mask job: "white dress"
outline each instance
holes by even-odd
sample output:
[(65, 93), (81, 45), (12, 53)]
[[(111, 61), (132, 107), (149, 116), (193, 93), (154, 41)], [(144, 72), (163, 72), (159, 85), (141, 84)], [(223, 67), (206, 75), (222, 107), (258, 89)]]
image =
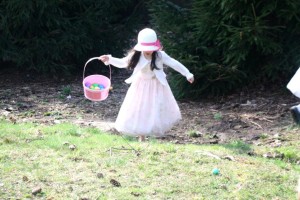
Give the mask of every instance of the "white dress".
[(300, 98), (300, 67), (289, 82), (287, 86), (287, 87), (293, 94), (299, 98)]
[(133, 136), (141, 135), (148, 136), (152, 135), (157, 136), (162, 136), (167, 131), (172, 128), (173, 125), (181, 119), (181, 114), (177, 103), (168, 84), (164, 85), (157, 79), (154, 73), (150, 68), (150, 61), (143, 69), (139, 71), (128, 90), (116, 120), (115, 125), (116, 129), (120, 132), (127, 135), (135, 135)]

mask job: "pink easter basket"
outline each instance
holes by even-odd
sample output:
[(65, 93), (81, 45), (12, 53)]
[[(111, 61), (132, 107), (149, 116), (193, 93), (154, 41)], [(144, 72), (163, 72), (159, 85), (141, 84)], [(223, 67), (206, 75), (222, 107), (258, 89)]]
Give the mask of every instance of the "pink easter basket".
[[(94, 58), (90, 58), (85, 64), (83, 72), (83, 83), (82, 81), (84, 92), (84, 96), (88, 99), (92, 101), (102, 101), (106, 99), (108, 97), (110, 88), (111, 86), (111, 67), (109, 64), (110, 74), (110, 78), (107, 77), (102, 75), (96, 74), (85, 77), (85, 70), (88, 63), (94, 60), (99, 60), (99, 57), (92, 57)], [(104, 86), (104, 89), (99, 90), (91, 89), (85, 85), (93, 84), (96, 83), (100, 85), (100, 84)]]

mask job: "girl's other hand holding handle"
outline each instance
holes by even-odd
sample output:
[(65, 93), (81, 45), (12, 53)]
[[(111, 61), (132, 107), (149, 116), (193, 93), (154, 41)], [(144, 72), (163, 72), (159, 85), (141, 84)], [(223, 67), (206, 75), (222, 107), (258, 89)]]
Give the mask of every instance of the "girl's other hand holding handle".
[(109, 60), (109, 56), (107, 55), (102, 55), (99, 57), (99, 61), (100, 59), (103, 63), (107, 63)]

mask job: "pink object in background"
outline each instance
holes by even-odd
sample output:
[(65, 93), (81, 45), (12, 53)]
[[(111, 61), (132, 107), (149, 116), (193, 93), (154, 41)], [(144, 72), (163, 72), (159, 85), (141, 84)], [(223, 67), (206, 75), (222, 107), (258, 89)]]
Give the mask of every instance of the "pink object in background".
[[(99, 74), (92, 75), (85, 77), (85, 69), (88, 63), (93, 60), (99, 60), (99, 57), (92, 57), (94, 58), (90, 58), (85, 64), (83, 74), (83, 83), (82, 81), (84, 92), (84, 96), (88, 99), (92, 101), (100, 101), (104, 100), (108, 97), (110, 88), (111, 86), (111, 68), (109, 64), (110, 74), (110, 78), (107, 77)], [(88, 88), (87, 85), (92, 83), (96, 83), (104, 86), (104, 88), (99, 90), (96, 90)]]
[[(105, 76), (101, 75), (89, 75), (91, 76), (87, 76), (83, 81), (84, 94), (86, 98), (92, 101), (100, 101), (104, 100), (108, 97), (109, 93), (109, 90), (111, 83), (110, 79)], [(102, 84), (104, 87), (104, 89), (100, 90), (94, 90), (86, 87), (85, 84), (87, 82), (91, 83), (96, 82)]]

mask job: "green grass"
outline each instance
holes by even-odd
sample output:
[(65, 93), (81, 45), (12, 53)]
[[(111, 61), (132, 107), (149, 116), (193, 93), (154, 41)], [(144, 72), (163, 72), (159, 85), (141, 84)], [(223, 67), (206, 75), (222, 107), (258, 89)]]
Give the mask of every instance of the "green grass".
[(213, 117), (215, 120), (221, 120), (223, 117), (221, 113), (215, 113)]
[[(300, 167), (289, 160), (269, 159), (261, 157), (248, 156), (246, 152), (255, 148), (247, 144), (237, 141), (227, 145), (177, 145), (169, 143), (161, 143), (154, 139), (144, 143), (138, 143), (133, 137), (123, 137), (107, 134), (93, 128), (84, 128), (68, 124), (60, 124), (52, 126), (48, 126), (33, 124), (13, 124), (0, 120), (0, 199), (55, 199), (68, 200), (88, 198), (92, 200), (99, 199), (207, 199), (295, 199), (295, 190), (297, 178), (300, 171)], [(278, 149), (294, 158), (297, 148), (283, 148)], [(35, 196), (30, 193), (35, 186), (40, 186), (43, 191)], [(122, 185), (117, 187), (110, 183), (111, 178), (117, 181)], [(217, 167), (220, 171), (220, 175), (212, 175), (212, 170)], [(129, 148), (133, 147), (136, 151), (111, 149), (113, 148)], [(221, 158), (228, 155), (235, 157), (234, 161)], [(69, 145), (76, 145), (76, 150), (69, 149)], [(220, 159), (210, 156), (210, 154), (216, 155)], [(103, 177), (97, 176), (101, 173)]]

